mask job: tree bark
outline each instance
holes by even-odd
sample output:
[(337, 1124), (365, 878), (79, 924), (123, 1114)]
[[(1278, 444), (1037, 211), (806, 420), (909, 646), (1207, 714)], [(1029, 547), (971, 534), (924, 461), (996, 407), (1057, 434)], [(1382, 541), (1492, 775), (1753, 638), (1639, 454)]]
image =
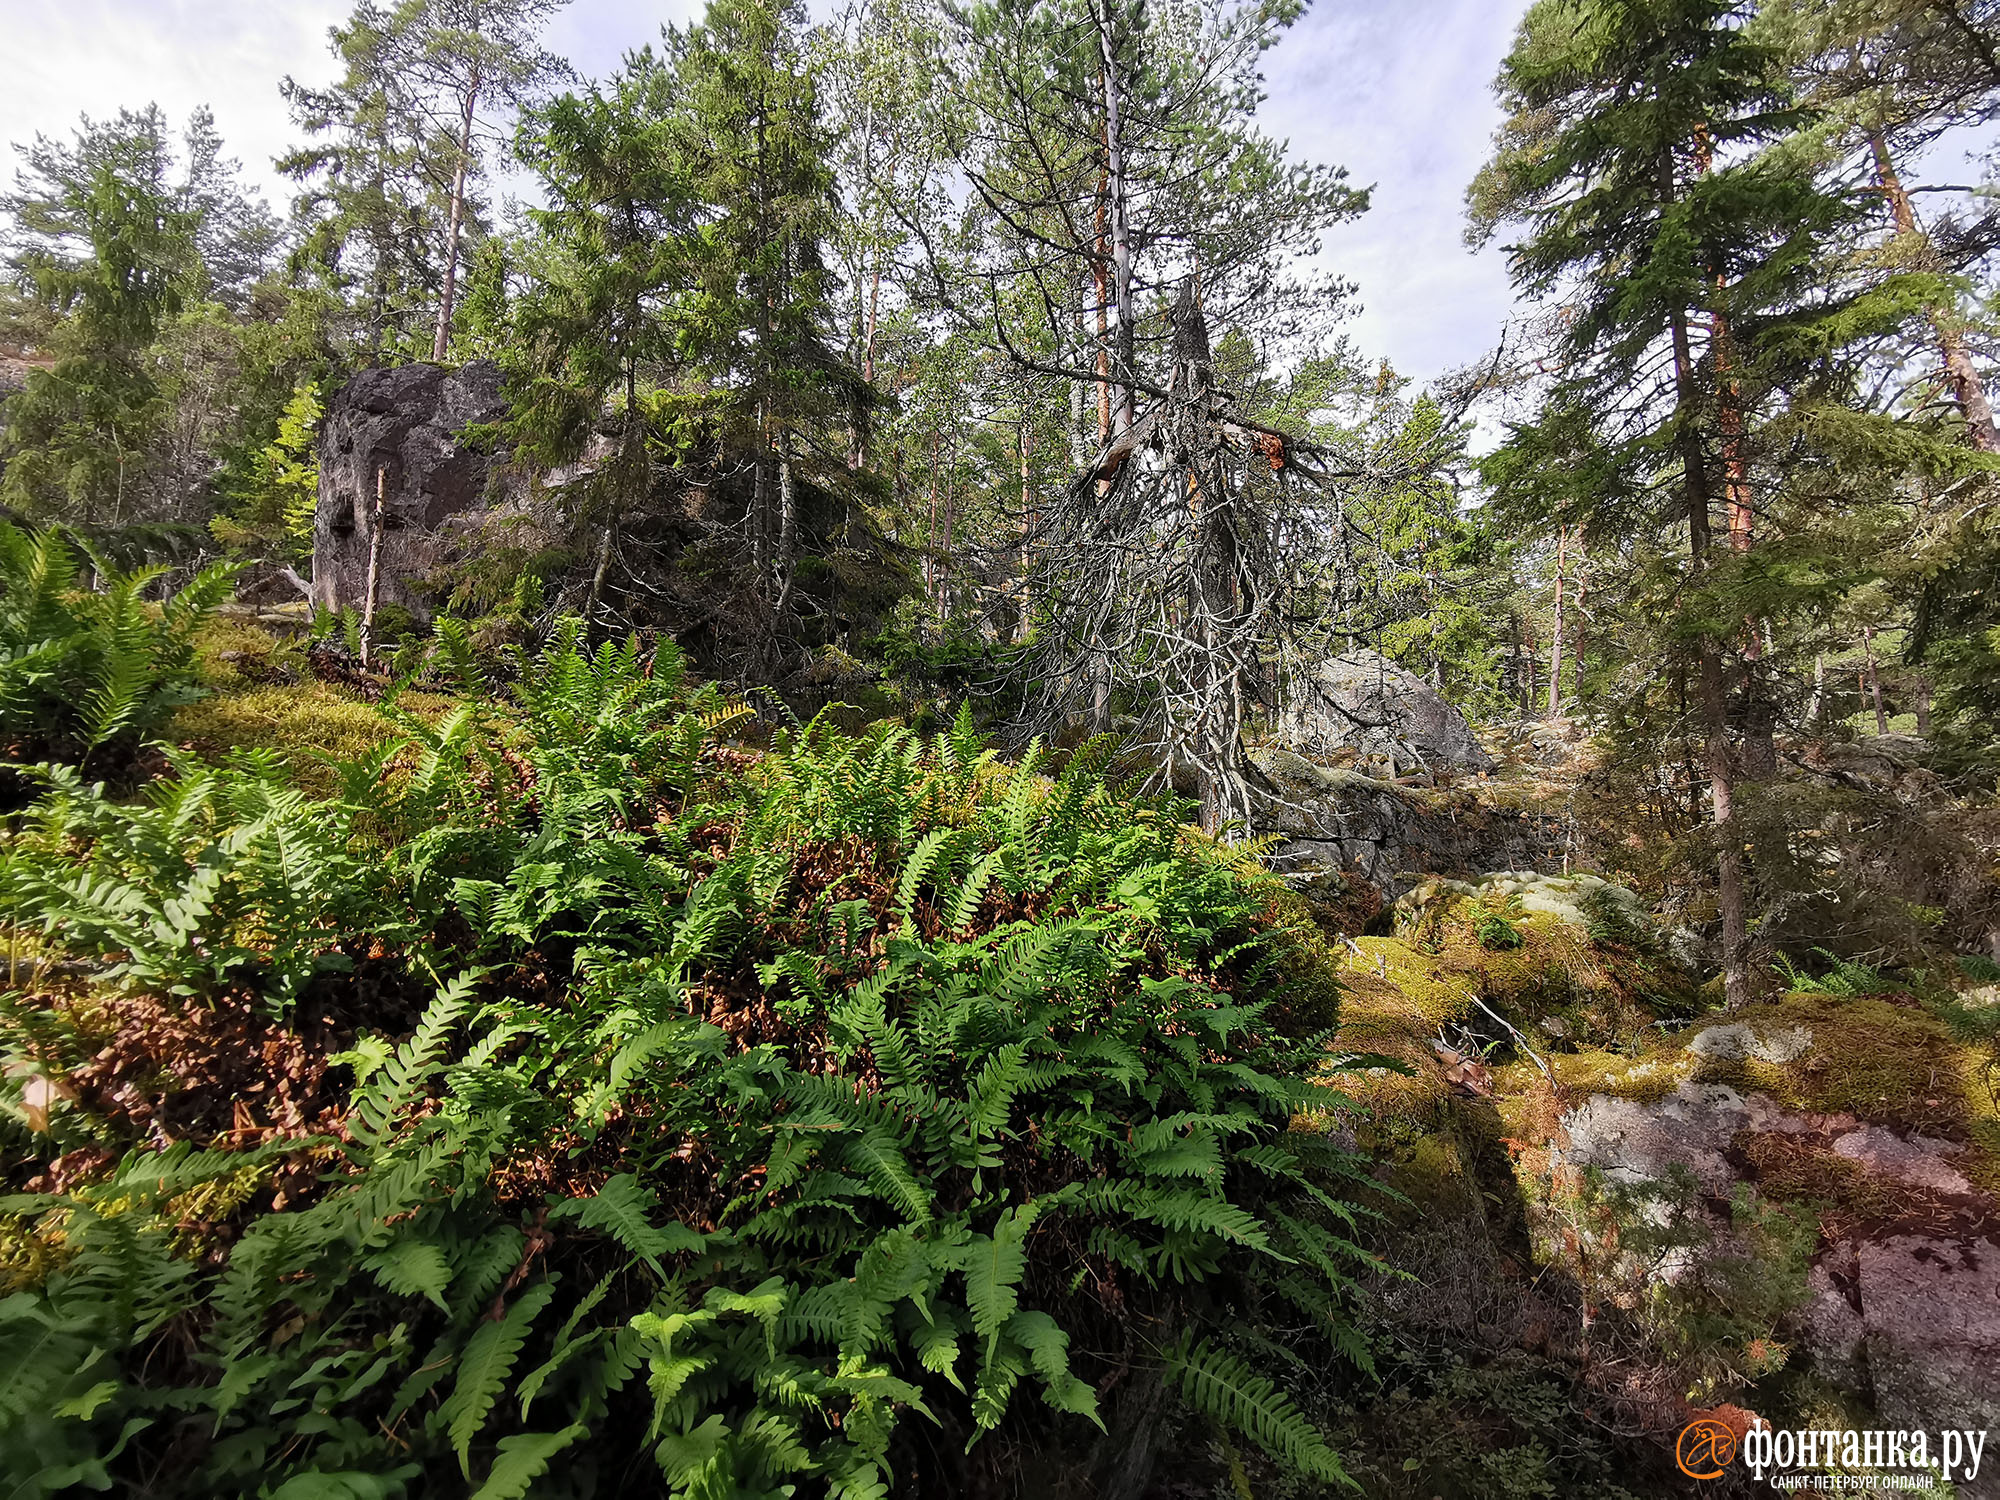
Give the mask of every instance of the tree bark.
[(450, 203), (445, 269), (433, 347), (433, 361), (441, 363), (447, 358), (454, 317), (455, 288), (464, 213), (465, 190), (471, 161), (472, 141), (476, 118), (476, 102), (481, 86), (479, 75), (475, 71), (468, 86), (461, 119), (462, 129)]
[(778, 438), (779, 529), (774, 572), (773, 621), (781, 620), (788, 605), (794, 579), (797, 537), (797, 503), (794, 472), (790, 457), (789, 433), (781, 429)]
[[(1714, 639), (1705, 634), (1698, 637), (1698, 701), (1705, 739), (1704, 762), (1710, 783), (1711, 821), (1717, 848), (1718, 911), (1722, 927), (1723, 971), (1727, 1003), (1734, 1009), (1749, 1004), (1747, 917), (1740, 838), (1734, 818), (1734, 770), (1720, 652)], [(1676, 307), (1669, 317), (1676, 383), (1675, 442), (1682, 464), (1683, 489), (1689, 529), (1691, 567), (1697, 576), (1708, 569), (1713, 541), (1707, 473), (1697, 416), (1699, 399), (1687, 311)], [(1659, 168), (1662, 203), (1671, 203), (1677, 198), (1671, 154), (1662, 153)]]
[(1568, 526), (1559, 526), (1556, 566), (1550, 672), (1548, 695), (1548, 716), (1553, 719), (1561, 716), (1562, 681), (1565, 623), (1565, 567), (1567, 554)]
[(1127, 195), (1122, 136), (1123, 91), (1112, 31), (1111, 0), (1094, 0), (1103, 80), (1107, 197), (1109, 208), (1114, 302), (1116, 317), (1113, 343), (1114, 381), (1117, 385), (1117, 427), (1121, 431), (1135, 420), (1135, 393), (1131, 382), (1135, 375), (1135, 350), (1132, 287), (1132, 255), (1127, 212)]
[(371, 666), (374, 620), (378, 601), (380, 568), (385, 510), (386, 468), (378, 467), (376, 496), (371, 516), (368, 565), (366, 576), (360, 640), (362, 669), (367, 670)]
[[(1984, 383), (1967, 345), (1963, 324), (1952, 307), (1933, 306), (1928, 313), (1937, 338), (1946, 380), (1965, 420), (1968, 439), (1979, 452), (2000, 452), (2000, 431)], [(1936, 253), (1916, 220), (1910, 196), (1896, 171), (1884, 136), (1879, 130), (1869, 137), (1879, 184), (1899, 236), (1917, 237), (1922, 258), (1936, 269)]]
[(1888, 723), (1882, 692), (1877, 658), (1873, 644), (1874, 630), (1872, 625), (1864, 625), (1862, 630), (1865, 662), (1865, 682), (1872, 704), (1878, 735), (1887, 735)]

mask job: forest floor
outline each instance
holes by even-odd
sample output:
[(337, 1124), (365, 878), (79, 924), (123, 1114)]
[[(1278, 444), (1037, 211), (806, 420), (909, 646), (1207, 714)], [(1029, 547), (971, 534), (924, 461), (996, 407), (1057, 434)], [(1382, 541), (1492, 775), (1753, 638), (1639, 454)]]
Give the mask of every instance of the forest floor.
[[(2000, 1244), (2000, 1053), (1956, 1023), (2000, 995), (1964, 974), (1916, 988), (1852, 967), (1822, 988), (1800, 978), (1750, 1019), (1724, 1014), (1666, 954), (1651, 915), (1631, 893), (1598, 877), (1500, 873), (1475, 882), (1430, 880), (1402, 898), (1369, 935), (1325, 934), (1343, 984), (1337, 1082), (1353, 1106), (1297, 1125), (1342, 1133), (1373, 1158), (1384, 1191), (1364, 1240), (1384, 1261), (1364, 1315), (1378, 1358), (1373, 1379), (1302, 1370), (1295, 1395), (1339, 1440), (1344, 1463), (1371, 1497), (1682, 1494), (1672, 1439), (1692, 1417), (1712, 1412), (1741, 1425), (1752, 1412), (1787, 1425), (1940, 1425), (1939, 1403), (1966, 1422), (1984, 1421), (1993, 1398), (1898, 1376), (1899, 1362), (2000, 1361), (2000, 1330), (1948, 1328), (1951, 1301), (1986, 1290), (1934, 1277), (1896, 1318), (1867, 1303), (1869, 1267), (1884, 1254)], [(330, 760), (365, 756), (393, 735), (368, 683), (325, 679), (300, 636), (239, 617), (215, 622), (202, 645), (211, 694), (179, 711), (167, 738), (203, 756), (250, 748), (284, 755), (311, 790), (331, 787)], [(1573, 804), (1574, 771), (1520, 763), (1491, 786), (1501, 806)], [(405, 691), (395, 706), (434, 723), (452, 699)]]

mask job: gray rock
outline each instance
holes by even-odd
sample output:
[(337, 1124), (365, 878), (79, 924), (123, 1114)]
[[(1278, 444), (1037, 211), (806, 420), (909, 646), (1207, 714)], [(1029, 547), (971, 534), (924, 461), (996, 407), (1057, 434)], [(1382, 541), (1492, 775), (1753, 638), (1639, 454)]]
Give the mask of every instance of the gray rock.
[(423, 584), (445, 557), (447, 522), (491, 504), (510, 485), (502, 456), (475, 450), (461, 440), (467, 426), (495, 421), (507, 414), (498, 367), (484, 360), (453, 369), (427, 363), (363, 370), (332, 394), (318, 442), (320, 473), (313, 564), (314, 603), (322, 609), (361, 608), (365, 596), (378, 478), (382, 479), (384, 520), (377, 595), (379, 604), (400, 605), (423, 617), (430, 611)]
[(1320, 767), (1294, 751), (1269, 744), (1252, 751), (1252, 758), (1276, 793), (1260, 800), (1255, 812), (1255, 832), (1279, 834), (1283, 842), (1274, 853), (1274, 866), (1283, 872), (1318, 867), (1352, 873), (1392, 901), (1430, 875), (1467, 875), (1503, 867), (1561, 866), (1566, 831), (1557, 817), (1511, 809), (1486, 809), (1479, 818), (1467, 818), (1412, 791), (1353, 770)]
[(1316, 671), (1303, 701), (1283, 717), (1278, 738), (1306, 754), (1328, 754), (1341, 749), (1353, 750), (1363, 766), (1381, 766), (1392, 774), (1418, 768), (1452, 768), (1481, 771), (1493, 769), (1496, 762), (1477, 741), (1462, 713), (1427, 683), (1375, 651), (1359, 650), (1331, 658)]
[(1856, 1304), (1858, 1280), (1854, 1244), (1842, 1241), (1829, 1248), (1825, 1257), (1811, 1268), (1808, 1275), (1808, 1299), (1797, 1315), (1800, 1340), (1821, 1374), (1843, 1388), (1865, 1395), (1869, 1392), (1865, 1320)]
[(1859, 1163), (1880, 1174), (1935, 1191), (1952, 1194), (1971, 1194), (1974, 1190), (1971, 1182), (1944, 1160), (1958, 1150), (1952, 1143), (1915, 1134), (1903, 1139), (1881, 1125), (1865, 1125), (1836, 1138), (1831, 1146), (1835, 1153)]
[[(1877, 1408), (1885, 1425), (1937, 1429), (1947, 1426), (1989, 1430), (2000, 1428), (2000, 1248), (1984, 1241), (1961, 1243), (1911, 1236), (1857, 1245), (1856, 1271), (1868, 1366)], [(1999, 1473), (2000, 1457), (1989, 1448)]]
[(1609, 1181), (1633, 1186), (1667, 1177), (1675, 1166), (1689, 1170), (1704, 1192), (1727, 1195), (1736, 1173), (1722, 1155), (1734, 1134), (1743, 1127), (1750, 1110), (1743, 1097), (1728, 1086), (1685, 1083), (1671, 1096), (1653, 1103), (1595, 1094), (1564, 1120), (1571, 1144), (1565, 1154), (1575, 1166), (1600, 1170)]
[(1702, 1057), (1724, 1060), (1740, 1060), (1751, 1058), (1774, 1064), (1790, 1063), (1805, 1055), (1812, 1048), (1814, 1037), (1810, 1028), (1799, 1026), (1772, 1028), (1761, 1035), (1748, 1024), (1740, 1022), (1709, 1027), (1696, 1034), (1687, 1044), (1688, 1051)]

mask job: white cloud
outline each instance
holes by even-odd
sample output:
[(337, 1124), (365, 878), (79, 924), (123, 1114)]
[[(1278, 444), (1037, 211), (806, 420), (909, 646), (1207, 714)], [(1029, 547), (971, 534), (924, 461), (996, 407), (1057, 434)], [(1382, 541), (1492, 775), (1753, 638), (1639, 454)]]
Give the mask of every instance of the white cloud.
[(1489, 87), (1528, 0), (1353, 0), (1310, 12), (1264, 59), (1270, 97), (1262, 112), (1268, 129), (1289, 140), (1296, 157), (1346, 167), (1356, 185), (1374, 185), (1373, 206), (1360, 220), (1329, 233), (1323, 253), (1325, 266), (1358, 284), (1362, 311), (1345, 326), (1368, 356), (1389, 358), (1400, 372), (1424, 380), (1475, 360), (1496, 341), (1510, 302), (1505, 269), (1496, 250), (1473, 255), (1463, 246), (1463, 192), (1484, 160), (1500, 112)]
[(0, 92), (0, 179), (11, 185), (22, 148), (38, 133), (65, 138), (83, 113), (101, 119), (157, 101), (177, 128), (197, 105), (210, 105), (230, 153), (242, 160), (246, 178), (279, 206), (287, 194), (270, 161), (297, 139), (277, 88), (287, 72), (313, 85), (330, 81), (337, 69), (326, 45), (326, 29), (346, 16), (347, 0), (12, 0), (7, 19), (7, 88)]
[[(1476, 358), (1494, 339), (1508, 303), (1505, 276), (1495, 254), (1473, 257), (1460, 244), (1462, 190), (1483, 158), (1497, 114), (1488, 86), (1527, 0), (1346, 0), (1310, 12), (1265, 59), (1270, 92), (1265, 123), (1303, 158), (1348, 166), (1356, 183), (1376, 183), (1375, 205), (1363, 219), (1328, 236), (1327, 266), (1360, 284), (1363, 311), (1347, 326), (1368, 353), (1386, 355), (1405, 373), (1427, 377)], [(11, 182), (18, 155), (37, 131), (63, 135), (86, 113), (99, 118), (157, 101), (176, 124), (205, 102), (247, 177), (281, 208), (289, 188), (271, 169), (271, 159), (299, 139), (277, 89), (282, 76), (323, 85), (337, 73), (325, 33), (349, 12), (350, 0), (7, 0), (8, 88), (0, 94), (0, 181)], [(701, 0), (576, 0), (551, 24), (546, 44), (591, 78), (613, 71), (625, 51), (656, 40), (661, 23), (694, 18)]]

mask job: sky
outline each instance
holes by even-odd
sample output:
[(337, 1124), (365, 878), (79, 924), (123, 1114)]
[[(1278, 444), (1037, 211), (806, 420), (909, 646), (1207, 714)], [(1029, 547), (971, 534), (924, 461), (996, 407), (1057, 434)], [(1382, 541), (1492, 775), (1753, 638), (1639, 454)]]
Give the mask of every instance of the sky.
[[(1328, 235), (1324, 264), (1360, 286), (1360, 309), (1345, 327), (1363, 351), (1422, 381), (1475, 360), (1495, 342), (1510, 304), (1504, 267), (1496, 250), (1474, 256), (1461, 244), (1463, 191), (1484, 158), (1498, 115), (1489, 84), (1528, 0), (1321, 0), (1265, 58), (1265, 128), (1290, 142), (1297, 159), (1348, 167), (1355, 184), (1376, 186), (1372, 210)], [(270, 169), (271, 158), (297, 141), (277, 87), (287, 73), (310, 85), (327, 83), (337, 71), (326, 45), (326, 29), (346, 17), (352, 0), (0, 0), (0, 28), (8, 39), (8, 87), (0, 93), (0, 180), (11, 184), (19, 154), (36, 132), (63, 134), (85, 113), (100, 118), (157, 101), (177, 124), (197, 105), (209, 104), (231, 153), (278, 207), (286, 187)], [(697, 0), (575, 0), (552, 24), (546, 43), (589, 77), (610, 71), (624, 51), (654, 39), (662, 22), (689, 20)]]

